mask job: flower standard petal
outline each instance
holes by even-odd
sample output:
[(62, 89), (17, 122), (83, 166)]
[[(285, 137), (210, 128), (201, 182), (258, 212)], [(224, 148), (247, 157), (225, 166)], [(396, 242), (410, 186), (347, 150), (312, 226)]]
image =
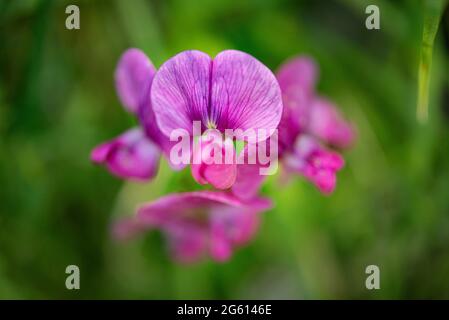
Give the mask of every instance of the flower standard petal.
[(146, 92), (141, 105), (139, 108), (138, 117), (141, 125), (145, 133), (160, 149), (170, 165), (173, 170), (179, 170), (185, 167), (185, 164), (173, 164), (170, 158), (170, 154), (172, 147), (178, 142), (174, 141), (170, 141), (169, 137), (168, 137), (162, 133), (157, 124), (155, 116), (150, 99), (150, 91)]
[(280, 89), (275, 77), (269, 69), (255, 58), (246, 53), (234, 50), (227, 50), (218, 54), (215, 58), (213, 62), (211, 86), (209, 121), (215, 124), (218, 129), (222, 132), (227, 129), (240, 129), (244, 131), (248, 129), (256, 130), (261, 129), (276, 129), (279, 123), (282, 112), (282, 102)]
[(115, 73), (115, 81), (117, 93), (124, 107), (129, 111), (133, 113), (137, 113), (142, 99), (145, 92), (149, 90), (149, 87), (156, 71), (156, 70), (149, 58), (139, 49), (132, 48), (127, 50), (121, 57), (118, 63)]
[[(278, 125), (282, 114), (282, 100), (280, 88), (273, 73), (264, 65), (248, 54), (234, 50), (220, 52), (213, 61), (208, 55), (198, 51), (188, 51), (180, 53), (163, 64), (157, 73), (153, 82), (151, 92), (151, 102), (153, 106), (154, 116), (162, 133), (168, 137), (176, 130), (184, 129), (192, 136), (194, 132), (193, 121), (200, 121), (200, 134), (207, 129), (216, 129), (220, 134), (225, 134), (228, 129), (234, 130), (233, 137), (238, 140), (246, 140), (250, 129), (257, 141), (262, 141), (270, 137)], [(207, 165), (195, 163), (191, 166), (194, 179), (203, 184), (209, 183), (219, 189), (227, 189), (234, 184), (237, 170), (236, 165), (227, 163)], [(201, 149), (198, 154), (203, 156)], [(258, 131), (265, 128), (265, 132)], [(193, 150), (194, 155), (198, 153)]]
[(160, 68), (153, 81), (151, 92), (151, 101), (158, 125), (162, 132), (169, 138), (173, 130), (178, 129), (184, 129), (192, 134), (192, 123), (197, 120), (206, 123), (207, 121), (210, 81), (211, 59), (207, 54), (197, 51), (192, 51), (183, 52), (166, 61)]

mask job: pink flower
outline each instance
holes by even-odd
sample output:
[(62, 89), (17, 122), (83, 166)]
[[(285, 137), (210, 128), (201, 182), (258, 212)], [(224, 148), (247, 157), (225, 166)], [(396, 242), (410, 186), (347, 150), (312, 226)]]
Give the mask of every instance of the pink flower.
[(154, 177), (157, 172), (161, 151), (168, 154), (170, 146), (170, 142), (160, 131), (155, 123), (150, 100), (150, 89), (156, 70), (152, 63), (143, 52), (137, 49), (129, 49), (122, 55), (116, 68), (115, 77), (116, 89), (120, 100), (126, 110), (137, 116), (142, 126), (133, 128), (115, 138), (96, 147), (91, 153), (91, 160), (95, 163), (103, 165), (113, 174), (125, 179), (146, 180)]
[(312, 59), (305, 57), (299, 57), (290, 60), (280, 67), (277, 76), (282, 92), (282, 96), (284, 107), (282, 118), (279, 127), (279, 155), (284, 165), (287, 170), (299, 173), (315, 184), (321, 192), (328, 194), (334, 191), (336, 183), (336, 174), (344, 165), (344, 160), (339, 154), (326, 148), (324, 143), (334, 147), (345, 148), (353, 143), (355, 135), (352, 125), (345, 121), (338, 111), (336, 106), (326, 99), (321, 97), (317, 97), (314, 90), (317, 77), (317, 68)]
[[(151, 94), (152, 105), (157, 123), (161, 131), (168, 137), (176, 130), (182, 129), (193, 137), (193, 122), (200, 122), (200, 132), (213, 129), (223, 139), (223, 143), (218, 144), (208, 141), (203, 142), (213, 148), (209, 152), (191, 150), (193, 154), (200, 153), (202, 162), (191, 166), (193, 176), (199, 184), (210, 184), (218, 189), (229, 189), (239, 179), (238, 175), (239, 171), (236, 161), (229, 163), (208, 162), (214, 155), (230, 153), (231, 159), (238, 160), (233, 145), (233, 139), (245, 140), (244, 132), (249, 129), (256, 131), (263, 128), (267, 132), (277, 128), (282, 114), (282, 102), (280, 89), (275, 77), (269, 69), (253, 57), (243, 52), (232, 50), (223, 51), (213, 59), (203, 52), (191, 50), (183, 52), (170, 59), (161, 66), (154, 79)], [(224, 132), (230, 129), (237, 134), (228, 140)], [(268, 135), (257, 140), (262, 141), (270, 137)]]
[(297, 139), (293, 148), (292, 152), (286, 154), (284, 161), (285, 167), (290, 171), (299, 173), (311, 181), (318, 187), (320, 191), (326, 194), (332, 193), (335, 187), (336, 181), (336, 172), (344, 166), (344, 160), (338, 153), (323, 149), (315, 139), (307, 135), (300, 135)]
[(138, 209), (136, 217), (119, 221), (114, 227), (114, 236), (120, 239), (127, 238), (137, 233), (148, 230), (159, 229), (167, 238), (170, 251), (175, 259), (182, 262), (191, 262), (197, 260), (207, 253), (216, 261), (225, 261), (229, 259), (235, 247), (246, 244), (254, 236), (259, 224), (259, 212), (271, 208), (271, 202), (263, 198), (253, 198), (247, 201), (240, 200), (229, 193), (208, 191), (199, 191), (167, 195), (143, 206)]

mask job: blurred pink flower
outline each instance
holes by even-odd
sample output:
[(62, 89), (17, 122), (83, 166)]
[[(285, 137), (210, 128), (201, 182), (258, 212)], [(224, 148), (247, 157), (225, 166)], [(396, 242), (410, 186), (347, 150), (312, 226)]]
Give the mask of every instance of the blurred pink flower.
[(96, 163), (105, 165), (112, 174), (123, 178), (131, 178), (140, 180), (144, 180), (152, 177), (156, 174), (160, 153), (158, 146), (145, 136), (144, 132), (139, 128), (134, 128), (127, 131), (118, 137), (110, 141), (97, 146), (91, 153), (91, 160)]
[(292, 151), (286, 154), (284, 160), (285, 167), (290, 171), (299, 173), (314, 183), (318, 187), (320, 191), (326, 194), (333, 192), (336, 184), (336, 172), (344, 166), (344, 161), (341, 155), (333, 151), (328, 150), (322, 147), (313, 137), (306, 135), (300, 135), (297, 139), (293, 148)]
[(255, 197), (247, 201), (239, 199), (229, 193), (208, 191), (198, 191), (185, 193), (171, 194), (144, 205), (139, 208), (136, 216), (132, 218), (127, 218), (117, 222), (113, 229), (114, 236), (119, 239), (125, 239), (147, 230), (159, 229), (166, 236), (172, 256), (177, 260), (183, 262), (193, 262), (208, 254), (216, 261), (225, 261), (229, 259), (235, 247), (246, 244), (254, 236), (259, 224), (259, 214), (271, 207), (271, 203), (268, 199)]
[(282, 65), (276, 75), (281, 88), (284, 107), (283, 114), (279, 126), (279, 157), (287, 170), (299, 173), (315, 184), (321, 192), (328, 194), (333, 192), (336, 184), (336, 174), (344, 165), (344, 160), (338, 153), (330, 150), (323, 145), (327, 144), (331, 147), (344, 148), (349, 147), (355, 139), (355, 132), (353, 126), (344, 120), (338, 111), (337, 107), (325, 98), (316, 96), (315, 87), (317, 76), (317, 66), (311, 58), (303, 57), (298, 57), (288, 61)]
[(150, 90), (156, 70), (147, 56), (141, 51), (137, 49), (129, 49), (121, 56), (115, 72), (115, 83), (118, 96), (125, 110), (136, 115), (141, 123), (140, 127), (132, 128), (119, 136), (96, 147), (91, 153), (91, 160), (95, 163), (106, 166), (111, 173), (124, 179), (145, 180), (154, 177), (157, 172), (161, 151), (168, 155), (170, 147), (170, 142), (160, 131), (155, 122), (150, 100)]

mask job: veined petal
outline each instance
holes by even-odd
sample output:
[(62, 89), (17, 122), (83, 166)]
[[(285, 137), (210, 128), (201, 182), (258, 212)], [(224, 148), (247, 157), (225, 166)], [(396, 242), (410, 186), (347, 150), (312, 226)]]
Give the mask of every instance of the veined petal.
[(115, 82), (118, 95), (124, 107), (129, 111), (133, 113), (137, 113), (139, 106), (144, 95), (150, 88), (151, 82), (155, 74), (156, 70), (149, 58), (139, 49), (132, 48), (127, 50), (121, 57), (118, 63), (115, 73)]
[(207, 123), (208, 115), (208, 105), (210, 90), (210, 76), (212, 61), (208, 55), (199, 51), (192, 50), (183, 52), (166, 61), (160, 68), (155, 77), (152, 85), (151, 94), (151, 101), (158, 125), (162, 132), (169, 138), (171, 133), (174, 129), (184, 129), (191, 134), (193, 121), (202, 121), (203, 125)]
[(135, 128), (128, 131), (116, 138), (110, 141), (97, 146), (91, 153), (91, 159), (94, 163), (105, 165), (111, 173), (126, 179), (145, 180), (153, 177), (157, 171), (160, 154), (159, 148), (148, 139), (140, 128)]
[[(213, 61), (208, 55), (198, 51), (188, 51), (180, 53), (166, 62), (156, 74), (151, 92), (151, 99), (157, 122), (162, 132), (168, 137), (174, 129), (184, 129), (192, 134), (192, 121), (199, 120), (202, 124), (202, 129), (209, 128), (218, 128), (222, 133), (226, 129), (256, 130), (261, 129), (269, 130), (277, 128), (282, 112), (282, 100), (279, 86), (273, 74), (267, 67), (251, 56), (243, 52), (232, 50), (220, 52)], [(261, 140), (266, 139), (269, 135), (257, 137)], [(245, 134), (241, 133), (237, 138), (243, 138)]]
[(151, 105), (150, 96), (150, 91), (148, 91), (142, 101), (142, 104), (139, 109), (138, 115), (140, 123), (144, 130), (146, 135), (158, 146), (167, 160), (173, 170), (180, 170), (186, 166), (185, 164), (178, 164), (176, 165), (171, 162), (170, 156), (170, 152), (172, 148), (177, 142), (173, 142), (166, 136), (162, 133), (157, 124), (154, 112)]
[(275, 77), (267, 67), (250, 55), (236, 50), (227, 50), (218, 54), (213, 61), (211, 87), (209, 122), (213, 123), (222, 132), (226, 129), (240, 129), (244, 131), (248, 129), (258, 130), (259, 129), (276, 129), (279, 123), (282, 112), (282, 102), (280, 89)]

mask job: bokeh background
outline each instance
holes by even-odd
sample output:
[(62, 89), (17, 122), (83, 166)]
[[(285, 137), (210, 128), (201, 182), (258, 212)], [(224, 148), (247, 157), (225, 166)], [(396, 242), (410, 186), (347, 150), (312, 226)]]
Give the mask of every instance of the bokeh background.
[[(417, 79), (423, 24), (423, 1), (347, 0), (296, 1), (270, 0), (231, 1), (131, 0), (99, 1), (0, 0), (0, 298), (126, 298), (150, 299), (175, 298), (338, 298), (449, 298), (449, 98), (448, 47), (449, 15), (445, 14), (435, 43), (430, 94), (429, 120), (424, 125), (416, 121)], [(221, 264), (207, 260), (191, 265), (178, 265), (169, 259), (162, 236), (156, 231), (130, 243), (120, 244), (110, 239), (109, 226), (114, 217), (132, 213), (137, 204), (153, 199), (167, 192), (182, 189), (183, 181), (191, 179), (188, 171), (175, 176), (164, 163), (156, 180), (147, 184), (123, 182), (90, 163), (88, 154), (95, 145), (120, 133), (134, 124), (135, 120), (121, 108), (114, 89), (113, 72), (120, 54), (128, 47), (138, 47), (145, 51), (157, 66), (180, 51), (195, 48), (214, 55), (224, 49), (232, 48), (247, 51), (275, 70), (286, 58), (299, 54), (308, 54), (316, 59), (320, 67), (319, 92), (333, 99), (358, 129), (357, 145), (344, 154), (348, 165), (339, 173), (337, 190), (331, 197), (322, 196), (312, 184), (299, 177), (285, 185), (278, 177), (270, 177), (262, 192), (275, 200), (275, 208), (265, 213), (259, 233), (253, 242), (237, 251), (229, 262)], [(65, 287), (65, 267), (71, 264), (79, 265), (81, 272), (81, 290), (68, 291)], [(381, 290), (365, 289), (365, 267), (370, 264), (379, 265), (381, 272)], [(81, 30), (66, 30), (65, 6), (77, 3), (81, 12)], [(377, 4), (381, 12), (381, 30), (368, 31), (365, 26), (367, 4)]]

